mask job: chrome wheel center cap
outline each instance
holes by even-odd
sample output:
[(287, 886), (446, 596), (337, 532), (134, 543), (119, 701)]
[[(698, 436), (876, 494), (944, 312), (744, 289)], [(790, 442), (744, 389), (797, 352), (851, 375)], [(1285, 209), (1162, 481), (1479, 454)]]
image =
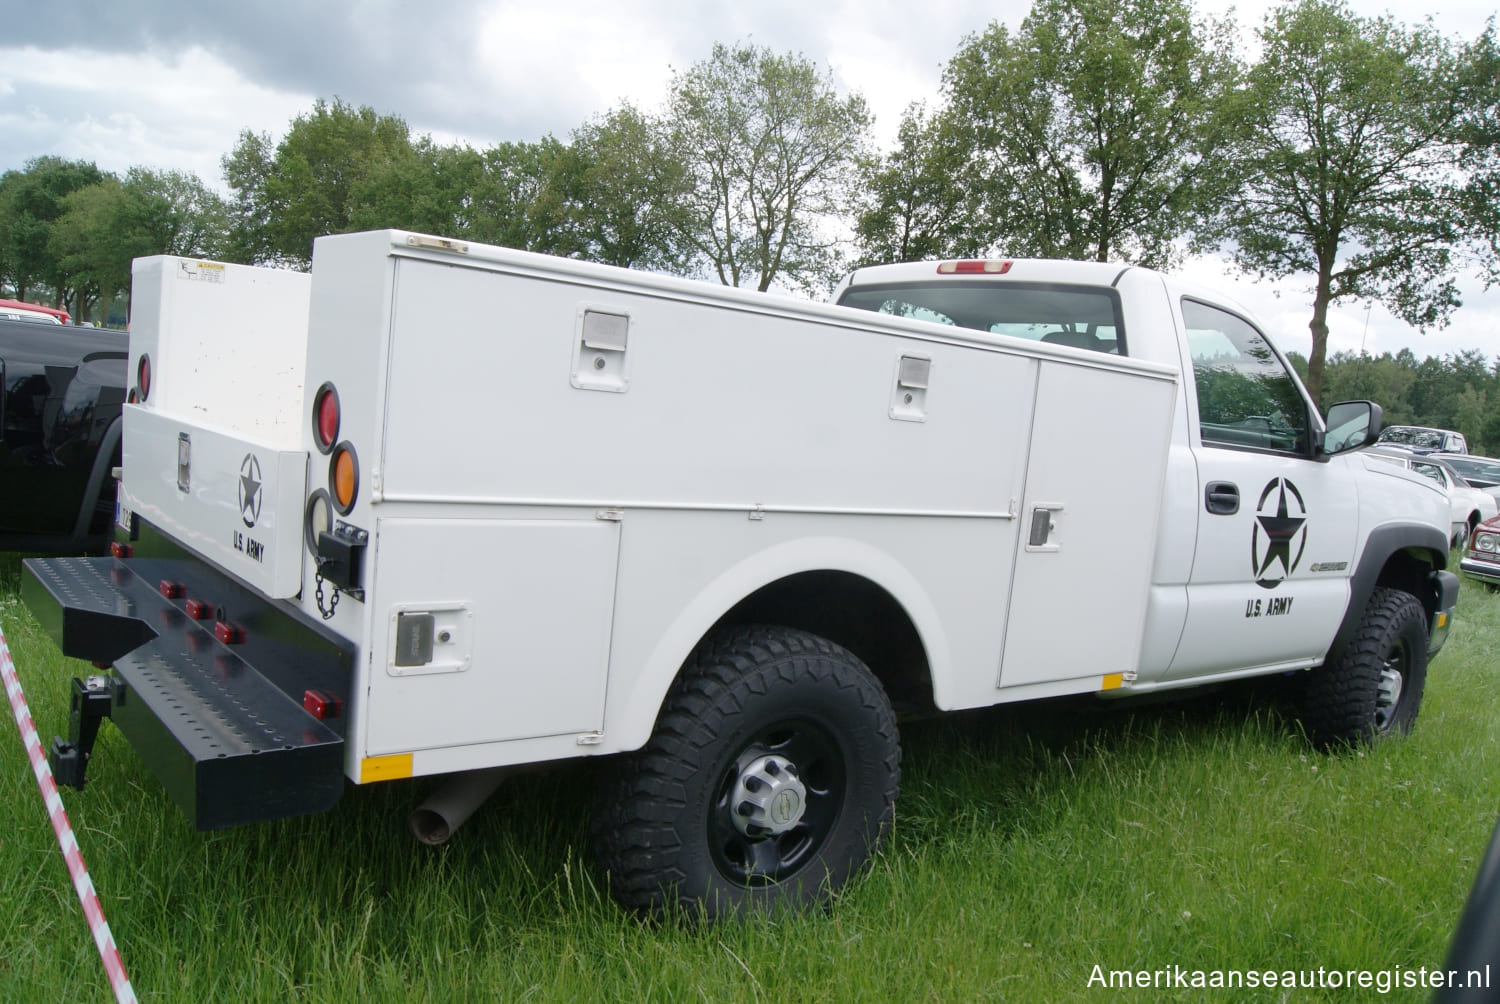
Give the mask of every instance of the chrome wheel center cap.
[(806, 788), (797, 776), (795, 765), (783, 757), (765, 754), (745, 765), (736, 781), (730, 803), (732, 819), (737, 830), (748, 838), (779, 835), (792, 829), (800, 823), (806, 807)]
[(1399, 671), (1388, 666), (1382, 669), (1377, 694), (1375, 717), (1377, 727), (1383, 729), (1387, 727), (1394, 716), (1396, 708), (1399, 703), (1403, 687), (1403, 677)]

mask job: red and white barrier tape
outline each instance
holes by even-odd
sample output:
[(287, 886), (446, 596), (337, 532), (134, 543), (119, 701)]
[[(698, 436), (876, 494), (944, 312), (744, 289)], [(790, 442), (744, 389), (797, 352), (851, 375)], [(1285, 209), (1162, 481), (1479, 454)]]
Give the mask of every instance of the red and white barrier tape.
[(0, 670), (12, 711), (78, 897), (117, 1002), (121, 1004), (134, 1004), (137, 1000), (102, 909), (62, 803), (61, 797), (33, 723), (25, 697), (2, 631), (0, 631)]

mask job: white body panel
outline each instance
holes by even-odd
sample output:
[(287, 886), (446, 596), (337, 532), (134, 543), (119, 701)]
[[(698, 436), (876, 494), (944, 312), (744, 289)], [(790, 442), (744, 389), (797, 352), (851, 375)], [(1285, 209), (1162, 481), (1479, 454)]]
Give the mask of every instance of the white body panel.
[(174, 418), (128, 403), (124, 408), (122, 463), (133, 475), (121, 486), (120, 503), (203, 556), (274, 599), (293, 597), (301, 588), (302, 505), (306, 492), (307, 455), (302, 450), (278, 450), (209, 428), (193, 428)]
[[(300, 273), (163, 256), (135, 260), (133, 269), (130, 377), (138, 393), (142, 357), (149, 359), (150, 377), (145, 401), (125, 406), (122, 455), (128, 475), (121, 487), (122, 504), (272, 598), (290, 598), (301, 590), (301, 525), (306, 473), (302, 371), (306, 365), (308, 304), (312, 277)], [(189, 464), (184, 483), (181, 460)]]
[[(645, 741), (682, 662), (717, 621), (766, 586), (811, 573), (861, 580), (891, 599), (916, 633), (940, 710), (1134, 685), (1143, 689), (1318, 661), (1341, 618), (1371, 499), (1395, 512), (1406, 500), (1350, 490), (1358, 460), (1292, 462), (1203, 449), (1182, 341), (1181, 288), (1154, 273), (1086, 263), (1024, 263), (1029, 282), (1091, 284), (1116, 291), (1130, 358), (477, 245), (461, 247), (393, 231), (319, 239), (312, 278), (225, 266), (222, 282), (176, 275), (176, 259), (143, 261), (132, 355), (159, 358), (159, 386), (143, 406), (127, 409), (125, 501), (155, 525), (270, 597), (288, 599), (357, 646), (348, 725), (348, 776), (360, 780), (366, 761), (405, 757), (418, 775), (634, 749)], [(1318, 507), (1317, 551), (1280, 590), (1296, 600), (1270, 645), (1242, 611), (1259, 590), (1247, 569), (1257, 498), (1229, 522), (1202, 513), (1204, 479), (1235, 478), (1251, 496), (1276, 477), (1293, 480)], [(324, 383), (336, 387), (342, 416), (337, 437), (358, 455), (357, 498), (335, 521), (369, 534), (360, 594), (328, 607), (302, 524), (306, 496), (333, 488), (329, 460), (313, 440), (312, 399)], [(256, 455), (265, 493), (253, 565), (234, 547), (241, 462)], [(209, 383), (193, 383), (194, 361), (249, 355), (258, 389), (237, 386), (241, 363), (213, 364)], [(177, 485), (175, 449), (182, 433), (192, 439), (193, 487)], [(1305, 567), (1335, 556), (1346, 564), (1332, 576)], [(900, 266), (890, 273), (927, 281), (932, 267)]]
[(133, 380), (142, 354), (151, 356), (153, 371), (150, 404), (159, 411), (275, 448), (302, 449), (304, 420), (302, 375), (307, 349), (307, 316), (312, 277), (303, 273), (164, 256), (137, 259), (133, 265), (130, 371)]

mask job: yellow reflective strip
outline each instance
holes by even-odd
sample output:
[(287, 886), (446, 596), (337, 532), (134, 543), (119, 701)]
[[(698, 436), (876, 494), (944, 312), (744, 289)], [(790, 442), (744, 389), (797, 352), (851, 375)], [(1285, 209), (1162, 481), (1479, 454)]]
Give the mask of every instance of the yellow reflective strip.
[(1437, 614), (1436, 623), (1435, 627), (1440, 628), (1446, 626), (1448, 618), (1448, 614), (1440, 610)]
[(1106, 674), (1102, 679), (1101, 689), (1106, 690), (1117, 689), (1123, 687), (1124, 677), (1124, 673)]
[(360, 772), (360, 783), (364, 783), (412, 777), (413, 755), (408, 753), (363, 759), (361, 763)]

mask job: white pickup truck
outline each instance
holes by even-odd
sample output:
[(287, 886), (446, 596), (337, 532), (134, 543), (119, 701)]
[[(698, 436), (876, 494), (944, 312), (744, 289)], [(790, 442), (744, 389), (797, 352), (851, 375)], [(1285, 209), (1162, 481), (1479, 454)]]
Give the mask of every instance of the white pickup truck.
[(1030, 260), (931, 262), (857, 270), (824, 305), (402, 231), (320, 238), (310, 275), (161, 256), (136, 262), (118, 539), (109, 558), (28, 560), (25, 599), (65, 652), (111, 669), (74, 683), (71, 734), (51, 751), (59, 779), (80, 788), (99, 724), (108, 716), (200, 830), (329, 809), (348, 783), (452, 774), (424, 834), (438, 840), (511, 768), (576, 757), (598, 758), (597, 857), (621, 903), (647, 911), (799, 905), (836, 888), (873, 852), (892, 817), (899, 776), (898, 716), (1076, 694), (1130, 695), (1257, 675), (1305, 672), (1305, 725), (1319, 744), (1362, 742), (1409, 727), (1456, 601), (1443, 495), (1421, 477), (1360, 455), (1381, 427), (1378, 405), (1338, 404), (1325, 424), (1281, 355), (1246, 312), (1218, 295), (1139, 267)]

